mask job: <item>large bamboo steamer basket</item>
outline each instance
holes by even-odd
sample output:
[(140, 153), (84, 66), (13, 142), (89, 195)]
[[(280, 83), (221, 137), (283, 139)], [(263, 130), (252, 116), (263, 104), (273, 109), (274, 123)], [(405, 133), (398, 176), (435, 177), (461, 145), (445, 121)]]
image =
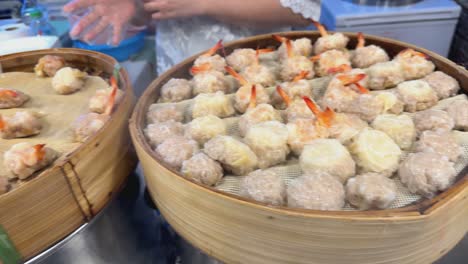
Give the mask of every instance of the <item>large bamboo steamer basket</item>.
[[(467, 169), (463, 170), (456, 183), (448, 190), (432, 199), (424, 199), (403, 208), (375, 211), (318, 211), (266, 206), (258, 202), (219, 191), (213, 188), (200, 185), (184, 178), (176, 171), (165, 165), (151, 149), (144, 136), (145, 112), (158, 97), (162, 85), (172, 77), (189, 78), (188, 71), (199, 54), (180, 63), (152, 82), (139, 101), (130, 121), (130, 131), (151, 195), (163, 215), (179, 234), (191, 243), (212, 257), (228, 263), (412, 263), (430, 263), (441, 257), (457, 244), (465, 235), (468, 229), (468, 180)], [(366, 36), (366, 43), (380, 45), (392, 56), (406, 48), (411, 48), (428, 54), (439, 70), (448, 73), (459, 81), (464, 93), (468, 91), (468, 72), (450, 61), (430, 51), (402, 42), (374, 36)], [(252, 37), (225, 44), (227, 55), (235, 48), (278, 46), (269, 34)], [(314, 42), (319, 36), (318, 32), (303, 31), (279, 33), (290, 38), (310, 37)], [(356, 33), (344, 33), (351, 39), (349, 47), (356, 46)]]
[[(120, 79), (120, 89), (124, 90), (124, 95), (115, 108), (110, 119), (100, 131), (72, 152), (61, 158), (37, 176), (12, 191), (0, 196), (0, 224), (6, 231), (13, 244), (24, 259), (28, 259), (41, 252), (62, 239), (90, 220), (109, 202), (112, 197), (123, 185), (127, 177), (136, 165), (137, 159), (131, 143), (128, 127), (128, 122), (135, 100), (129, 78), (125, 70), (121, 69), (119, 73)], [(117, 61), (106, 55), (95, 52), (77, 49), (50, 49), (37, 51), (18, 53), (4, 56), (0, 56), (0, 62), (3, 72), (19, 71), (24, 72), (32, 72), (34, 66), (40, 57), (50, 54), (64, 57), (68, 64), (81, 69), (91, 69), (99, 71), (108, 76), (112, 75)]]

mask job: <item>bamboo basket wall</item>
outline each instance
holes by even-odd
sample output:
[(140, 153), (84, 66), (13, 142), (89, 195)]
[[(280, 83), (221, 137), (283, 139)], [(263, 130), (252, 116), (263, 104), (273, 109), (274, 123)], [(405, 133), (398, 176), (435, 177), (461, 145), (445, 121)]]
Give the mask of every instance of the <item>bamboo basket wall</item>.
[[(184, 61), (162, 75), (151, 84), (139, 101), (130, 122), (130, 132), (152, 196), (164, 216), (180, 235), (210, 256), (228, 263), (412, 263), (429, 263), (439, 258), (447, 252), (466, 234), (468, 227), (468, 175), (461, 176), (457, 183), (444, 193), (432, 199), (426, 199), (402, 208), (376, 211), (321, 211), (294, 209), (283, 207), (269, 207), (256, 202), (200, 185), (184, 178), (161, 162), (152, 151), (144, 136), (145, 112), (158, 97), (162, 85), (172, 77), (189, 78), (188, 71), (197, 55)], [(446, 72), (457, 79), (465, 92), (468, 91), (468, 72), (448, 60), (432, 52), (404, 43), (380, 37), (366, 36), (366, 43), (380, 45), (392, 56), (409, 47), (428, 54), (439, 70)], [(234, 48), (253, 48), (279, 45), (268, 35), (261, 35), (234, 42), (225, 45), (228, 55)], [(315, 41), (319, 36), (318, 32), (290, 32), (281, 34), (290, 38), (308, 37)], [(350, 47), (356, 46), (356, 34), (346, 33), (351, 38)]]
[[(123, 68), (120, 72), (120, 89), (124, 90), (124, 95), (112, 114), (110, 119), (98, 133), (72, 152), (61, 158), (53, 165), (23, 185), (5, 194), (0, 197), (0, 223), (4, 228), (17, 249), (24, 259), (28, 259), (51, 246), (94, 217), (109, 201), (115, 192), (119, 191), (130, 172), (135, 168), (137, 160), (132, 146), (128, 129), (128, 121), (135, 101), (129, 78)], [(77, 68), (97, 71), (108, 76), (112, 75), (116, 61), (112, 58), (100, 53), (76, 49), (51, 49), (0, 56), (0, 62), (3, 72), (19, 71), (24, 72), (32, 72), (34, 66), (40, 57), (50, 54), (64, 57), (67, 63)]]

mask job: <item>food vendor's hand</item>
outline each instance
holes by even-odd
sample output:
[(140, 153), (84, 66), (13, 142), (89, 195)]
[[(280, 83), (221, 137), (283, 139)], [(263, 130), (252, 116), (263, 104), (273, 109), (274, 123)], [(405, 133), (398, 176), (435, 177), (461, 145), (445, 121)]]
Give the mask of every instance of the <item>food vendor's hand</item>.
[(182, 17), (189, 17), (194, 16), (203, 15), (204, 9), (205, 0), (144, 0), (144, 7), (145, 11), (151, 14), (152, 19), (161, 20)]
[(89, 12), (82, 18), (78, 22), (73, 28), (70, 33), (72, 37), (77, 36), (87, 28), (93, 25), (93, 27), (84, 37), (84, 41), (91, 41), (100, 33), (110, 25), (113, 29), (113, 35), (112, 42), (115, 46), (121, 41), (123, 28), (132, 18), (136, 12), (136, 7), (135, 0), (74, 0), (64, 6), (63, 11), (69, 13), (74, 12), (80, 10), (80, 9), (91, 8)]

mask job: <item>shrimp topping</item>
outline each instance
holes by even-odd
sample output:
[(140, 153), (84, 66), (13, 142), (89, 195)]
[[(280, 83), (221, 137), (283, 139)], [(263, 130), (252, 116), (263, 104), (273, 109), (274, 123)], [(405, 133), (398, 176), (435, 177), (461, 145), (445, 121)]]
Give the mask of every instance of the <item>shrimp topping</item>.
[(314, 114), (316, 116), (319, 123), (321, 125), (329, 128), (333, 119), (335, 115), (335, 113), (331, 108), (327, 107), (325, 111), (321, 111), (317, 105), (308, 97), (304, 95), (303, 99), (309, 108)]
[(324, 25), (323, 25), (317, 21), (316, 21), (312, 19), (311, 20), (312, 22), (318, 30), (320, 34), (322, 37), (327, 36), (328, 36), (328, 33)]
[(117, 80), (113, 75), (110, 79), (112, 90), (109, 96), (108, 102), (106, 108), (104, 112), (105, 115), (110, 115), (112, 112), (113, 108), (115, 104), (116, 97), (118, 88), (117, 81)]
[(309, 59), (313, 62), (315, 62), (320, 60), (320, 58), (321, 54), (319, 54), (317, 55), (313, 56)]
[(46, 153), (44, 149), (45, 145), (46, 144), (37, 144), (33, 146), (34, 150), (34, 155), (38, 161), (42, 161), (44, 158)]
[(365, 46), (365, 41), (364, 36), (362, 32), (358, 32), (357, 35), (357, 44), (356, 48), (361, 48)]
[(288, 108), (291, 104), (291, 99), (285, 91), (279, 86), (277, 86), (276, 89), (277, 92), (283, 100), (287, 106)]
[(347, 75), (340, 75), (336, 77), (341, 81), (343, 85), (348, 86), (346, 85), (354, 84), (360, 81), (366, 77), (366, 74), (362, 73), (361, 74)]
[(1, 114), (0, 116), (0, 131), (3, 131), (6, 127), (5, 121), (4, 120)]
[(226, 66), (225, 69), (228, 73), (236, 79), (238, 80), (241, 85), (247, 85), (248, 83), (248, 81), (238, 73), (231, 67), (230, 66)]
[(285, 42), (289, 39), (288, 38), (275, 34), (273, 34), (272, 37), (277, 41), (281, 43)]
[(412, 49), (408, 48), (400, 52), (398, 55), (404, 58), (410, 58), (414, 56), (418, 56), (426, 59), (428, 60), (431, 58), (428, 55), (421, 52), (416, 51)]
[(298, 82), (300, 80), (304, 79), (308, 76), (309, 72), (310, 71), (301, 71), (298, 75), (293, 78), (292, 82)]
[(287, 39), (285, 43), (286, 43), (286, 49), (288, 58), (290, 58), (294, 57), (294, 52), (292, 47), (291, 40), (289, 39)]
[(360, 93), (365, 94), (369, 93), (369, 90), (361, 85), (359, 82), (360, 81), (366, 77), (366, 74), (357, 74), (353, 75), (341, 75), (336, 77), (342, 82), (344, 86), (347, 86), (353, 84), (355, 85)]
[(336, 67), (329, 68), (328, 71), (329, 74), (343, 73), (348, 72), (352, 70), (352, 67), (350, 65), (346, 64), (342, 64)]
[(204, 72), (206, 72), (212, 69), (211, 64), (207, 62), (205, 63), (203, 63), (197, 66), (192, 66), (190, 69), (191, 74), (194, 75)]
[(18, 93), (16, 91), (9, 89), (4, 89), (0, 90), (0, 98), (5, 99), (10, 98), (14, 98), (18, 96)]
[(369, 90), (357, 82), (355, 83), (353, 83), (357, 88), (360, 93), (364, 94), (368, 94), (369, 92)]
[(202, 56), (208, 57), (214, 55), (219, 49), (223, 48), (222, 40), (223, 41), (222, 39), (218, 41), (215, 46), (214, 46), (208, 50), (208, 51), (201, 55)]
[(275, 50), (271, 48), (267, 48), (261, 49), (257, 48), (256, 51), (254, 63), (257, 67), (260, 64), (259, 59), (259, 55), (262, 54), (272, 52)]
[(248, 108), (251, 109), (256, 107), (256, 86), (254, 85), (252, 85), (251, 92), (250, 102)]

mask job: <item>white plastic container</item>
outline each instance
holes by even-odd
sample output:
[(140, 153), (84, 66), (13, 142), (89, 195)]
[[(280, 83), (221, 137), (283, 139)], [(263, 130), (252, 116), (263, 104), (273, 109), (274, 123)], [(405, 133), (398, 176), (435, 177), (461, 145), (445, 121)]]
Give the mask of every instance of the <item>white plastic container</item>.
[(29, 37), (25, 37), (15, 38), (7, 40), (2, 40), (0, 47), (0, 55), (12, 54), (13, 53), (28, 51), (53, 48), (57, 48), (61, 46), (59, 40), (57, 36), (31, 36)]
[(425, 0), (412, 4), (400, 6), (380, 6), (364, 5), (345, 0), (327, 0), (322, 2), (322, 13), (321, 22), (330, 30), (336, 31), (361, 32), (395, 39), (399, 40), (420, 46), (435, 52), (443, 56), (447, 56), (449, 51), (455, 28), (461, 9), (454, 1), (448, 0)]

